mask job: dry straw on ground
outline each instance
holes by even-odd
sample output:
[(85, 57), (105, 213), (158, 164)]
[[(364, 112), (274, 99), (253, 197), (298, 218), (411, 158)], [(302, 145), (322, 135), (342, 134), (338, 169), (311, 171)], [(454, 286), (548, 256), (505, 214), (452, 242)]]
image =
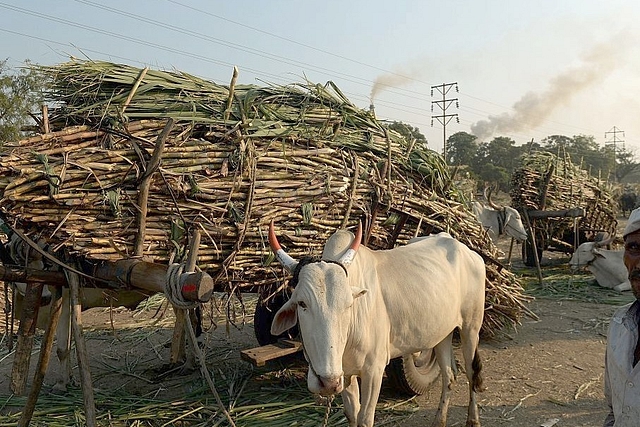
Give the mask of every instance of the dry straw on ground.
[(446, 231), (486, 257), (488, 275), (485, 332), (495, 332), (505, 325), (516, 324), (528, 311), (522, 289), (515, 276), (495, 261), (497, 250), (473, 216), (439, 155), (391, 131), (370, 113), (353, 105), (334, 84), (319, 85), (310, 83), (263, 87), (234, 84), (223, 86), (179, 72), (166, 72), (95, 61), (76, 61), (37, 69), (51, 82), (49, 132), (4, 145), (0, 155), (0, 205), (7, 222), (36, 238), (44, 239), (52, 249), (78, 258), (118, 260), (132, 255), (137, 234), (138, 190), (156, 140), (170, 117), (176, 121), (164, 148), (160, 169), (152, 175), (144, 242), (144, 256), (160, 263), (181, 259), (188, 244), (189, 231), (199, 227), (203, 234), (197, 263), (230, 292), (258, 290), (266, 295), (283, 284), (284, 272), (274, 262), (265, 237), (268, 224), (273, 219), (282, 242), (293, 256), (318, 255), (326, 238), (339, 227), (353, 227), (361, 220), (365, 226), (365, 243), (372, 248), (389, 248), (419, 234)]

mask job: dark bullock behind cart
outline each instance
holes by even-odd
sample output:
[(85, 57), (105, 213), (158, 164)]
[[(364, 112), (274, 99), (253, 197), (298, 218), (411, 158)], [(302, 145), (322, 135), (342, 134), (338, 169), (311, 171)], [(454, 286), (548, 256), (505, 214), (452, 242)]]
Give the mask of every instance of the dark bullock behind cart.
[[(46, 253), (49, 272), (23, 270), (24, 262), (3, 261), (1, 279), (68, 286), (63, 270), (76, 273), (82, 285), (121, 289), (144, 286), (138, 267), (169, 272), (169, 265), (184, 264), (185, 271), (198, 272), (197, 286), (240, 297), (243, 292), (259, 292), (265, 304), (284, 297), (289, 276), (275, 262), (266, 239), (268, 224), (274, 220), (288, 252), (298, 258), (318, 254), (326, 238), (338, 228), (355, 226), (361, 220), (365, 226), (364, 243), (372, 248), (390, 248), (417, 236), (445, 230), (485, 257), (487, 269), (487, 295), (483, 334), (494, 334), (504, 326), (517, 324), (529, 312), (517, 278), (494, 259), (498, 251), (466, 205), (438, 154), (392, 131), (366, 110), (355, 107), (334, 84), (316, 85), (311, 83), (262, 87), (236, 84), (237, 73), (226, 87), (179, 72), (167, 72), (94, 61), (76, 61), (37, 69), (50, 84), (51, 110), (42, 115), (39, 132), (24, 140), (6, 143), (0, 152), (0, 208), (9, 236), (15, 234), (35, 253)], [(263, 316), (255, 323), (259, 343), (269, 342), (268, 323)], [(181, 288), (184, 294), (196, 290), (191, 282)], [(191, 296), (198, 302), (205, 298), (201, 295)]]

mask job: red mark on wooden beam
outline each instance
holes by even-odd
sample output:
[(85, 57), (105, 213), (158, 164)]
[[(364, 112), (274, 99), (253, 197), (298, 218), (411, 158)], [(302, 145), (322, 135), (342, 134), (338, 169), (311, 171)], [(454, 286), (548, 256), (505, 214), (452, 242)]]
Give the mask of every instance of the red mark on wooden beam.
[(194, 292), (197, 290), (197, 286), (194, 284), (187, 284), (182, 287), (182, 292)]

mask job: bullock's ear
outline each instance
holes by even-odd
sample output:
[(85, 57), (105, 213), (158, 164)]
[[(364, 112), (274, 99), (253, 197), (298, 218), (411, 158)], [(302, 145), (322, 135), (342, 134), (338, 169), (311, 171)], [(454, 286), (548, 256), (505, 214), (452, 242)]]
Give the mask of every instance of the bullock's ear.
[(604, 257), (604, 256), (599, 248), (594, 246), (593, 250), (593, 254), (596, 256), (605, 258)]
[(272, 322), (271, 329), (271, 335), (277, 336), (283, 333), (297, 324), (297, 304), (291, 301), (293, 300), (288, 300), (277, 312)]
[(358, 298), (358, 297), (362, 296), (368, 292), (368, 290), (363, 288), (360, 288), (352, 287), (352, 295), (354, 299)]

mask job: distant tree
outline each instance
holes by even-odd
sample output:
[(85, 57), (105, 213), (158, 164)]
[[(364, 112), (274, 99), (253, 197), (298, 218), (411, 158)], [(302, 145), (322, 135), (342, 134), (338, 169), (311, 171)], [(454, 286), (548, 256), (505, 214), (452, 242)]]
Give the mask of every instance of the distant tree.
[(640, 165), (635, 160), (635, 155), (634, 153), (623, 148), (623, 149), (617, 151), (616, 156), (616, 165), (615, 174), (616, 182), (620, 182), (626, 177), (640, 169)]
[(29, 63), (27, 61), (27, 67), (16, 70), (10, 70), (7, 65), (7, 60), (0, 61), (0, 145), (7, 141), (19, 140), (24, 134), (23, 127), (35, 124), (34, 113), (38, 111), (43, 99), (43, 82), (32, 68), (28, 67)]
[(489, 163), (484, 163), (476, 168), (475, 172), (479, 178), (482, 184), (481, 187), (489, 185), (502, 191), (509, 191), (511, 173), (503, 167), (494, 165)]
[(480, 144), (475, 158), (471, 166), (473, 171), (481, 180), (492, 183), (502, 191), (508, 191), (510, 186), (510, 177), (514, 169), (518, 164), (518, 160), (521, 154), (525, 151), (525, 147), (515, 145), (515, 141), (509, 137), (496, 137), (490, 142)]
[(461, 131), (450, 136), (447, 140), (447, 164), (454, 165), (471, 165), (473, 162), (477, 154), (479, 146), (476, 141), (477, 137), (474, 135)]
[(588, 135), (574, 135), (572, 138), (564, 135), (552, 135), (542, 140), (542, 145), (544, 149), (553, 153), (560, 157), (568, 154), (573, 164), (577, 165), (588, 171), (594, 176), (604, 174), (604, 178), (610, 172), (614, 171), (614, 159), (613, 152), (609, 151), (607, 147), (600, 148), (597, 143), (594, 136)]
[(419, 128), (411, 126), (411, 125), (401, 122), (394, 121), (394, 122), (388, 125), (389, 128), (397, 132), (403, 136), (409, 141), (415, 141), (416, 146), (425, 148), (428, 146), (428, 142), (425, 136), (420, 132)]

